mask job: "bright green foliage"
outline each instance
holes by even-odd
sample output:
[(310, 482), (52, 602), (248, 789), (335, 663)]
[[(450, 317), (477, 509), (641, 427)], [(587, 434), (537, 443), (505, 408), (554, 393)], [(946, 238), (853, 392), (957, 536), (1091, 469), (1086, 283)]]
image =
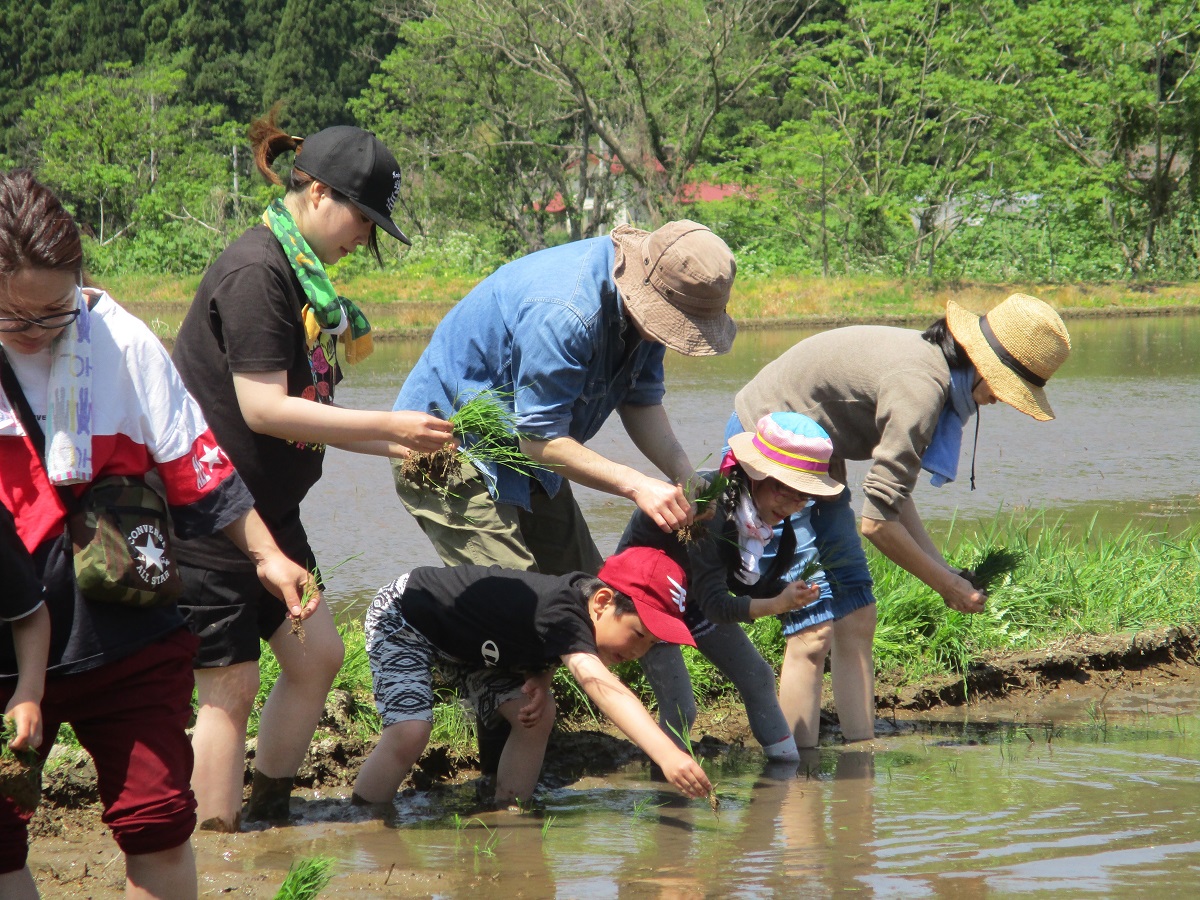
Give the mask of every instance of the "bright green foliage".
[(330, 857), (317, 856), (299, 859), (290, 866), (285, 880), (275, 895), (275, 900), (315, 900), (333, 878), (333, 870), (336, 860)]
[(218, 110), (175, 101), (184, 75), (178, 71), (136, 69), (115, 63), (92, 73), (68, 73), (47, 79), (35, 102), (21, 115), (20, 128), (36, 151), (32, 161), (39, 178), (54, 187), (83, 228), (95, 238), (91, 259), (93, 270), (102, 271), (117, 262), (181, 272), (207, 263), (220, 246), (217, 238), (225, 215), (225, 161), (203, 149)]

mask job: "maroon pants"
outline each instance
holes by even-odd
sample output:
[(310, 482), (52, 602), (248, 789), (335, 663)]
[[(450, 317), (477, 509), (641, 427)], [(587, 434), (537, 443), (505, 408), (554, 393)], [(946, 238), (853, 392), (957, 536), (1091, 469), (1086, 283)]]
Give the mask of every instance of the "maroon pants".
[[(197, 640), (184, 628), (126, 657), (80, 674), (48, 677), (42, 707), (45, 737), (39, 752), (44, 758), (61, 723), (68, 722), (95, 763), (105, 821), (122, 851), (132, 855), (160, 852), (186, 843), (196, 826), (196, 803), (190, 787), (193, 755), (185, 729), (190, 721), (193, 684), (192, 660)], [(32, 816), (6, 798), (0, 800), (0, 874), (21, 870), (26, 865), (28, 846), (27, 824)], [(15, 686), (15, 678), (0, 682), (0, 708), (7, 705)]]

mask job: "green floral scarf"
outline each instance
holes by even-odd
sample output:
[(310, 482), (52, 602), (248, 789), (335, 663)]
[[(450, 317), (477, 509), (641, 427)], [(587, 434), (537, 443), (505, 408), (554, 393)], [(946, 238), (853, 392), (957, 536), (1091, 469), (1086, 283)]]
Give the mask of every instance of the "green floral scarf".
[(321, 262), (316, 256), (301, 233), (293, 217), (281, 199), (275, 199), (265, 211), (262, 218), (279, 242), (303, 289), (308, 302), (303, 313), (308, 341), (311, 347), (322, 331), (336, 333), (342, 326), (344, 314), (348, 325), (341, 333), (348, 363), (355, 363), (369, 356), (373, 349), (370, 324), (360, 309), (352, 301), (337, 294)]

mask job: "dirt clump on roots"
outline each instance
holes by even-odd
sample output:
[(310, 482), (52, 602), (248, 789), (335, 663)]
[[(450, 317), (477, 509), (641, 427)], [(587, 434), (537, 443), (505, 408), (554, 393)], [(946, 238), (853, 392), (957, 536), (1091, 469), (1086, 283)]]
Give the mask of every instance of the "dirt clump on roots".
[(432, 486), (444, 489), (452, 479), (460, 476), (462, 467), (459, 453), (451, 447), (444, 447), (431, 453), (416, 451), (410, 453), (402, 462), (400, 468), (401, 475), (408, 481), (418, 487)]

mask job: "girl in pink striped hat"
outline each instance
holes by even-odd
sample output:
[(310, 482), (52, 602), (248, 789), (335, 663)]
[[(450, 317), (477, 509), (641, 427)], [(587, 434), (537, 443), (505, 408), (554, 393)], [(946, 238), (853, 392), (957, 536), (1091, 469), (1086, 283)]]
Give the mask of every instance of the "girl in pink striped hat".
[[(731, 480), (699, 540), (685, 543), (662, 531), (640, 511), (633, 515), (617, 549), (640, 545), (662, 548), (684, 568), (690, 585), (684, 618), (700, 651), (735, 685), (742, 697), (751, 729), (770, 761), (798, 760), (797, 746), (816, 745), (823, 668), (808, 666), (806, 653), (786, 653), (777, 699), (775, 672), (755, 648), (739, 624), (773, 614), (779, 617), (789, 646), (806, 625), (804, 609), (813, 603), (830, 602), (831, 590), (822, 571), (803, 573), (817, 553), (807, 511), (814, 499), (836, 496), (843, 487), (827, 473), (834, 446), (826, 433), (814, 420), (793, 412), (778, 412), (760, 418), (755, 431), (732, 435), (719, 472)], [(642, 668), (657, 697), (662, 729), (677, 740), (689, 732), (696, 713), (690, 680), (679, 647), (659, 643), (641, 658)], [(795, 721), (803, 727), (793, 735)]]

